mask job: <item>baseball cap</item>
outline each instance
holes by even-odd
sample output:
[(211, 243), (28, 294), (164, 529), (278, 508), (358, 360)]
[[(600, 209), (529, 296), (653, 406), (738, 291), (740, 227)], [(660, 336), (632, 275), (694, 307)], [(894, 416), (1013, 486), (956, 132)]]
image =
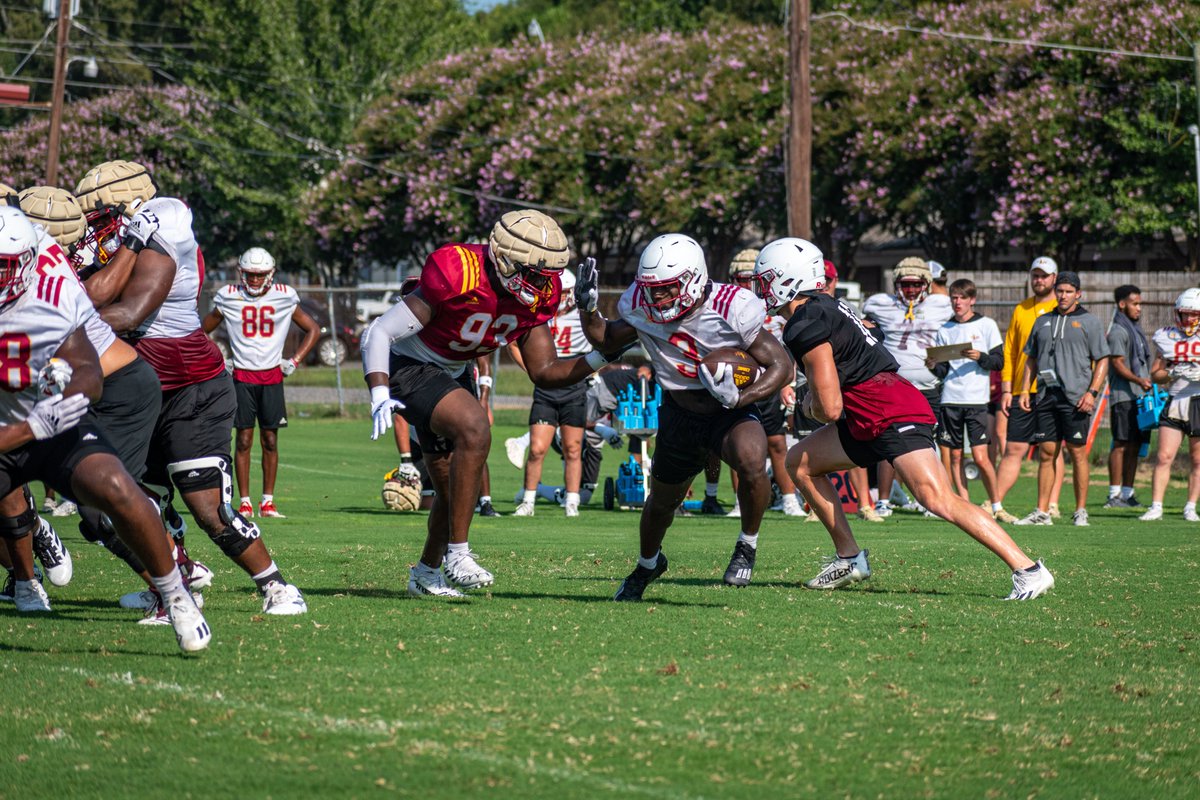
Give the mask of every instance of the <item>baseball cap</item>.
[(1072, 286), (1077, 290), (1081, 289), (1081, 285), (1079, 277), (1077, 273), (1073, 271), (1065, 271), (1058, 274), (1055, 283), (1055, 287), (1062, 284), (1068, 284)]
[(1030, 271), (1039, 269), (1048, 274), (1054, 274), (1058, 273), (1058, 265), (1052, 258), (1045, 256), (1041, 256), (1034, 260), (1030, 267)]
[(825, 259), (824, 262), (824, 272), (826, 280), (829, 281), (836, 279), (838, 277), (838, 273), (836, 267), (832, 261)]

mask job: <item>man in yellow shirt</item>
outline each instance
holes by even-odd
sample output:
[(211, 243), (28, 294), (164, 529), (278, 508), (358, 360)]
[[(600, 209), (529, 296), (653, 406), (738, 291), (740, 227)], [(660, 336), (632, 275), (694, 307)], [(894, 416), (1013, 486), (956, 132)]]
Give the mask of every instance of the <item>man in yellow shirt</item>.
[[(1015, 307), (1004, 341), (1004, 362), (1001, 375), (1001, 390), (1000, 411), (996, 423), (996, 438), (1006, 443), (998, 471), (997, 488), (1001, 503), (1017, 480), (1023, 459), (1028, 455), (1030, 444), (1039, 441), (1036, 410), (1024, 411), (1013, 401), (1013, 388), (1021, 379), (1027, 359), (1024, 348), (1033, 327), (1039, 317), (1055, 308), (1054, 284), (1058, 271), (1057, 263), (1051, 257), (1043, 256), (1032, 261), (1029, 276), (1033, 294)], [(1051, 497), (1056, 500), (1063, 481), (1064, 466), (1061, 454), (1055, 466), (1055, 476)], [(1000, 522), (1016, 523), (1016, 517), (1001, 507), (993, 513)], [(1036, 392), (1036, 380), (1029, 391)]]

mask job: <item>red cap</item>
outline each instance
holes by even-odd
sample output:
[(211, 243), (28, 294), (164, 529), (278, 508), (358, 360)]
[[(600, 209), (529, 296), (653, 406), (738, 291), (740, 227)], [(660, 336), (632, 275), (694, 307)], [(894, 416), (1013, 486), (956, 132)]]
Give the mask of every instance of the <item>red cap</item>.
[(826, 280), (829, 281), (836, 279), (838, 275), (837, 269), (832, 261), (826, 259), (824, 260), (825, 276)]

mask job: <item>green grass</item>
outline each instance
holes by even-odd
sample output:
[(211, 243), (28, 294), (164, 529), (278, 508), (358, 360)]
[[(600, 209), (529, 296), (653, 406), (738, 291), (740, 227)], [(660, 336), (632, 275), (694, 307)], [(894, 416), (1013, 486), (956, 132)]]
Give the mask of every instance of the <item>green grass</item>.
[[(524, 371), (512, 364), (503, 364), (496, 377), (495, 393), (502, 395), (528, 396), (532, 394), (533, 385)], [(300, 369), (287, 379), (288, 385), (332, 388), (337, 385), (336, 367), (309, 366)], [(365, 389), (360, 363), (355, 362), (342, 365), (342, 384), (344, 388)]]
[[(137, 587), (118, 563), (80, 539), (71, 520), (58, 526), (76, 558), (75, 581), (51, 592), (56, 612), (37, 618), (0, 606), (0, 670), (7, 680), (0, 707), (0, 798), (35, 796), (464, 797), (478, 791), (514, 798), (613, 797), (1194, 797), (1200, 773), (1196, 615), (1200, 537), (1178, 517), (1179, 485), (1167, 496), (1172, 519), (1143, 527), (1130, 511), (1103, 511), (1095, 488), (1091, 528), (1014, 529), (1017, 540), (1054, 569), (1059, 583), (1049, 597), (1025, 604), (1001, 603), (1011, 584), (1002, 563), (945, 523), (899, 513), (885, 524), (856, 526), (876, 574), (859, 588), (819, 594), (801, 588), (831, 544), (821, 527), (768, 514), (753, 586), (739, 591), (718, 585), (739, 526), (723, 518), (678, 519), (665, 541), (672, 568), (637, 606), (608, 601), (636, 554), (637, 513), (589, 508), (569, 522), (547, 504), (531, 519), (476, 520), (472, 546), (497, 576), (496, 586), (461, 603), (407, 599), (405, 573), (420, 551), (426, 517), (384, 512), (378, 497), (381, 475), (395, 463), (391, 443), (371, 442), (366, 421), (296, 418), (282, 436), (278, 503), (289, 519), (263, 521), (264, 537), (286, 575), (303, 588), (312, 611), (300, 618), (264, 618), (254, 587), (201, 536), (190, 536), (192, 552), (218, 571), (205, 610), (216, 639), (198, 659), (178, 656), (169, 628), (139, 626), (114, 598)], [(496, 505), (509, 513), (520, 476), (496, 447), (490, 460)], [(521, 413), (499, 414), (495, 442), (520, 432)], [(1013, 510), (1027, 506), (1033, 481), (1025, 480)], [(606, 450), (605, 475), (616, 469), (616, 451)]]

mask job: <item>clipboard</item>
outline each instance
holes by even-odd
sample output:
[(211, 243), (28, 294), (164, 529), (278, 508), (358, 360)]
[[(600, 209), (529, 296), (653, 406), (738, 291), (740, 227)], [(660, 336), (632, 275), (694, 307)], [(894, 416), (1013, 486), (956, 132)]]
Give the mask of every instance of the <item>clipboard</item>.
[(932, 359), (936, 363), (948, 362), (955, 359), (963, 358), (963, 352), (971, 348), (971, 344), (948, 344), (950, 345), (935, 346), (927, 348), (926, 355), (928, 359)]

